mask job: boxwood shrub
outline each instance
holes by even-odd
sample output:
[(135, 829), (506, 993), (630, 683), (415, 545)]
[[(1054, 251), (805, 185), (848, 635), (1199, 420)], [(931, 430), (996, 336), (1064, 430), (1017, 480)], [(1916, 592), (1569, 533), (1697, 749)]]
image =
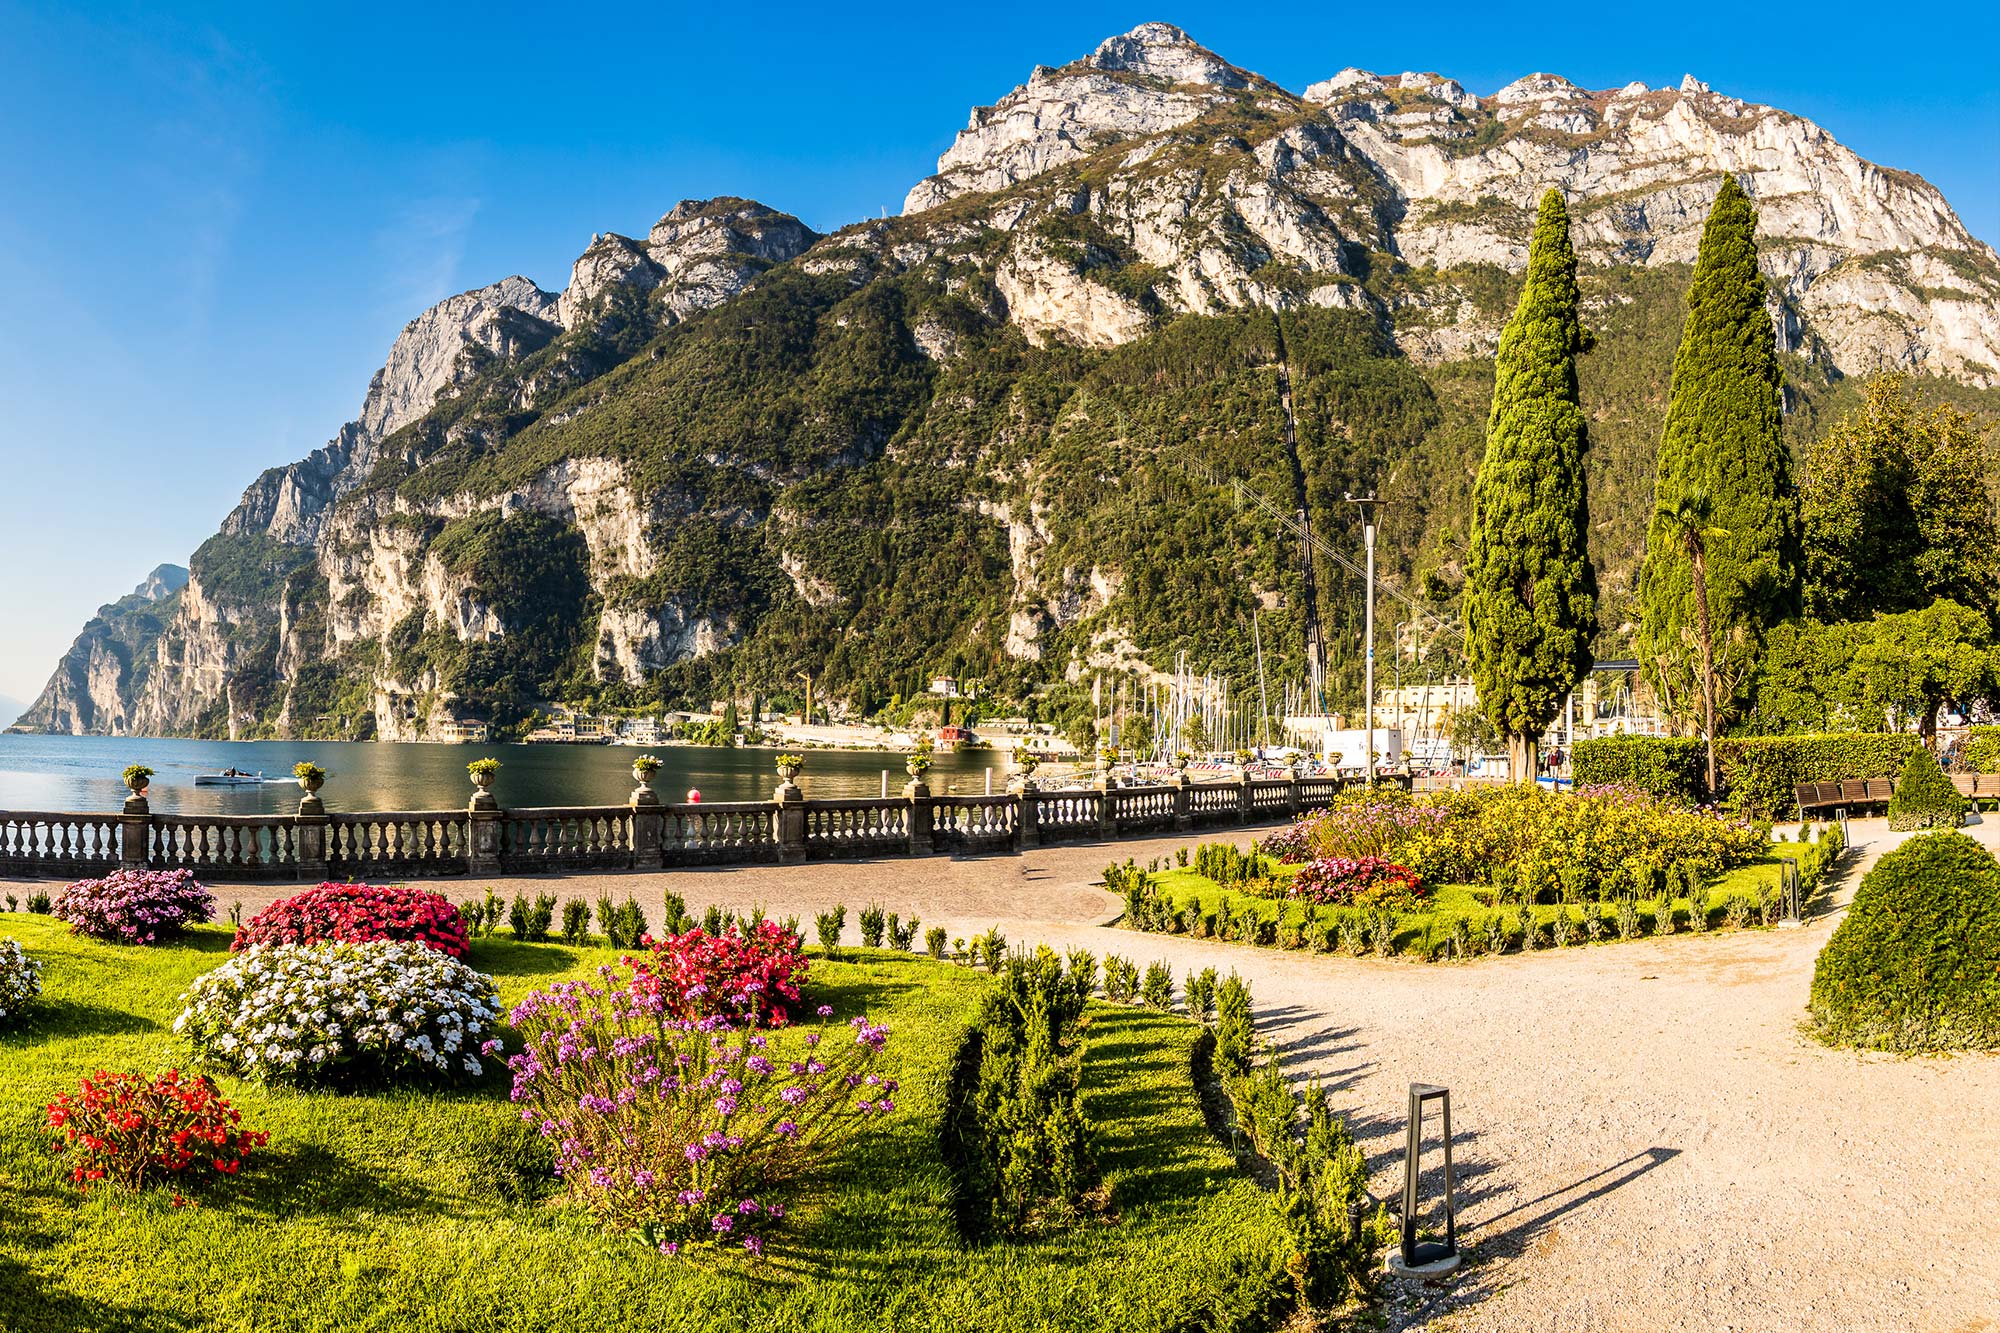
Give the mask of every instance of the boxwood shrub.
[(1888, 823), (1892, 830), (1957, 827), (1967, 803), (1927, 749), (1919, 745), (1906, 759), (1893, 792), (1888, 808)]
[(1953, 830), (1917, 835), (1883, 857), (1860, 884), (1850, 909), (1817, 960), (1809, 1002), (1814, 1026), (1824, 1041), (1901, 1052), (2000, 1048), (2000, 862), (1974, 839)]

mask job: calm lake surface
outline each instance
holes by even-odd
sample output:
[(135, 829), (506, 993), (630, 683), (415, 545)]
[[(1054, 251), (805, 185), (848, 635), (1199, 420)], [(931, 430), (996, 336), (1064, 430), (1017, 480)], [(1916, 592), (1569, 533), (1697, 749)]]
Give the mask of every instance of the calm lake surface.
[[(127, 793), (120, 775), (130, 763), (154, 768), (149, 803), (157, 813), (272, 813), (295, 809), (300, 792), (289, 776), (294, 763), (310, 759), (330, 772), (322, 797), (330, 810), (431, 810), (463, 807), (473, 792), (464, 765), (471, 759), (491, 755), (503, 763), (494, 793), (504, 807), (623, 804), (634, 786), (629, 766), (644, 750), (623, 746), (461, 745), (284, 741), (235, 742), (0, 734), (0, 811), (116, 811)], [(767, 800), (778, 781), (774, 766), (778, 748), (730, 749), (669, 746), (652, 750), (664, 763), (652, 784), (665, 802), (681, 801), (692, 787), (707, 801)], [(892, 794), (907, 781), (901, 752), (808, 751), (800, 783), (809, 797), (878, 795), (886, 768)], [(991, 751), (938, 755), (930, 778), (933, 791), (982, 792), (990, 764), (994, 791), (1004, 790), (1005, 759)], [(258, 787), (196, 787), (194, 777), (232, 767), (278, 779)]]

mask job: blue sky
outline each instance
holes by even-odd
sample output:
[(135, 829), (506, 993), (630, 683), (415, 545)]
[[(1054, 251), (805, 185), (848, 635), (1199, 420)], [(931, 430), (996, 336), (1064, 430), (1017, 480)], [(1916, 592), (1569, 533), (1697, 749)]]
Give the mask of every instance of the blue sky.
[(1141, 5), (825, 6), (399, 6), (336, 14), (337, 6), (54, 6), (0, 3), (0, 279), (12, 310), (0, 328), (0, 624), (0, 695), (30, 698), (83, 619), (162, 560), (185, 561), (257, 471), (315, 449), (351, 414), (399, 327), (435, 299), (518, 271), (555, 290), (594, 231), (641, 232), (678, 199), (732, 193), (759, 198), (825, 230), (897, 206), (978, 103), (993, 102), (1039, 63), (1060, 64), (1146, 19), (1172, 21), (1227, 58), (1296, 90), (1343, 67), (1440, 70), (1482, 94), (1539, 69), (1594, 87), (1673, 83), (1690, 71), (1719, 90), (1812, 117), (1866, 157), (1929, 177), (1982, 239), (2000, 241), (2000, 77), (1989, 5), (1909, 7), (1890, 30), (1879, 7), (1835, 3), (1788, 7), (1763, 20), (1753, 5), (1539, 6), (1525, 22), (1516, 6)]

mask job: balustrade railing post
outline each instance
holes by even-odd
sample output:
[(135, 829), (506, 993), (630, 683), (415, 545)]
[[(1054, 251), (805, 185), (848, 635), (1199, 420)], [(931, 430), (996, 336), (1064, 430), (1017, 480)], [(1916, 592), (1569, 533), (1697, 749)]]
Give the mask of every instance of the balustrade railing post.
[(124, 801), (120, 818), (121, 833), (120, 860), (121, 868), (129, 870), (143, 870), (148, 868), (151, 821), (149, 804), (143, 793), (135, 792)]
[(915, 775), (902, 791), (910, 806), (908, 855), (916, 856), (927, 855), (933, 851), (933, 823), (934, 815), (930, 790), (921, 777)]
[(1289, 785), (1287, 791), (1287, 808), (1289, 814), (1294, 820), (1304, 813), (1302, 806), (1301, 793), (1303, 770), (1301, 766), (1295, 763), (1289, 770)]
[(635, 868), (653, 868), (663, 865), (666, 812), (651, 786), (643, 782), (631, 795), (632, 841), (631, 850)]
[(468, 808), (469, 830), (467, 849), (468, 873), (475, 875), (499, 873), (503, 814), (490, 791), (481, 789), (475, 793)]
[(1193, 825), (1192, 817), (1193, 783), (1186, 770), (1182, 769), (1176, 774), (1174, 798), (1174, 827), (1176, 831), (1188, 831)]
[(301, 798), (295, 820), (295, 830), (298, 879), (304, 882), (323, 882), (331, 878), (329, 851), (330, 818), (321, 799), (316, 793), (309, 791)]
[(807, 855), (806, 824), (806, 804), (803, 792), (795, 783), (787, 780), (775, 790), (773, 798), (778, 804), (777, 819), (780, 863), (804, 862)]
[(1241, 774), (1238, 798), (1239, 823), (1246, 825), (1252, 821), (1254, 810), (1254, 793), (1253, 780), (1247, 764)]
[(1116, 787), (1108, 771), (1100, 767), (1095, 784), (1099, 797), (1098, 840), (1111, 842), (1118, 834)]
[(1014, 785), (1014, 796), (1016, 803), (1013, 846), (1016, 851), (1023, 847), (1040, 845), (1039, 812), (1037, 798), (1037, 785), (1032, 777), (1022, 776)]

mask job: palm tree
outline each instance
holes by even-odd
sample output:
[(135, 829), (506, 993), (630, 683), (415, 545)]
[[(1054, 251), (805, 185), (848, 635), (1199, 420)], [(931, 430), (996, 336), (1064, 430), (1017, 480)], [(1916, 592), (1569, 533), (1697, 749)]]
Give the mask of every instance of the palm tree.
[(1711, 501), (1707, 491), (1696, 487), (1683, 494), (1673, 505), (1660, 505), (1658, 513), (1673, 541), (1690, 559), (1700, 657), (1700, 683), (1703, 706), (1707, 788), (1712, 797), (1717, 789), (1716, 759), (1714, 750), (1716, 701), (1712, 633), (1706, 574), (1706, 546), (1711, 539), (1728, 536), (1727, 531), (1709, 525)]

